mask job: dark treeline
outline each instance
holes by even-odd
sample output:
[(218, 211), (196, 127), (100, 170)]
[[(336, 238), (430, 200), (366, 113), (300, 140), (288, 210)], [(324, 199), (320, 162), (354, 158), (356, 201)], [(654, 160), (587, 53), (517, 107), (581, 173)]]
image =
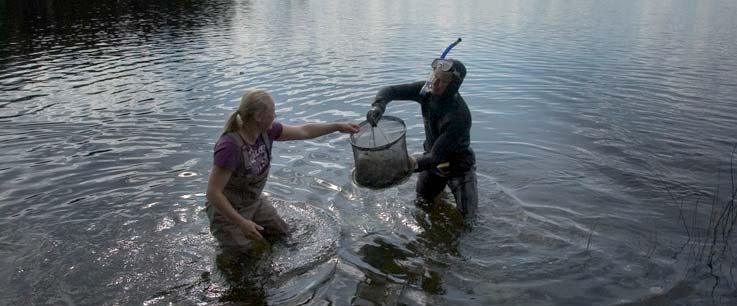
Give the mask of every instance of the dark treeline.
[(42, 50), (50, 44), (70, 45), (81, 44), (94, 44), (107, 37), (114, 37), (123, 34), (134, 33), (142, 39), (162, 31), (176, 33), (205, 26), (227, 22), (232, 18), (230, 8), (233, 4), (233, 0), (194, 0), (160, 1), (124, 0), (111, 1), (97, 0), (56, 1), (52, 0), (0, 0), (0, 62), (4, 62), (8, 56), (27, 54)]

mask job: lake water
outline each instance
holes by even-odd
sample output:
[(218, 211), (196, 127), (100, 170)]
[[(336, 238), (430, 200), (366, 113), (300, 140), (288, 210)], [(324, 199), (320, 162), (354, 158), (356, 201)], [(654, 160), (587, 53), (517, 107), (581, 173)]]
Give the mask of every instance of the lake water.
[[(197, 305), (227, 303), (286, 305), (734, 305), (737, 300), (737, 207), (734, 201), (735, 145), (737, 141), (737, 2), (730, 0), (574, 1), (234, 1), (0, 1), (0, 275), (0, 305)], [(259, 262), (232, 266), (222, 264), (203, 209), (214, 141), (245, 90), (256, 87), (269, 90), (276, 99), (278, 120), (288, 124), (362, 120), (380, 86), (425, 79), (432, 59), (459, 36), (464, 40), (449, 55), (465, 62), (469, 72), (461, 91), (473, 114), (472, 145), (477, 153), (480, 212), (477, 226), (471, 231), (460, 231), (451, 195), (432, 211), (414, 206), (415, 175), (398, 186), (381, 190), (364, 189), (352, 183), (353, 157), (348, 135), (334, 134), (307, 141), (275, 143), (267, 193), (281, 201), (277, 207), (294, 228), (293, 238), (275, 244)], [(418, 104), (395, 100), (386, 111), (407, 123), (408, 151), (419, 152), (424, 137)]]

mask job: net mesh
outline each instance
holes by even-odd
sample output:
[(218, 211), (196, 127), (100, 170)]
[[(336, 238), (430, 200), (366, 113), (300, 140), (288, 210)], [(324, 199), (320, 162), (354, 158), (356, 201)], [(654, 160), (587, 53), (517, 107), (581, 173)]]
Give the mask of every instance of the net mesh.
[(405, 141), (406, 126), (401, 119), (390, 116), (383, 116), (375, 128), (365, 121), (361, 123), (359, 132), (351, 135), (351, 143), (353, 148), (355, 167), (353, 175), (355, 182), (362, 186), (372, 188), (385, 188), (393, 185), (401, 181), (408, 176), (411, 172)]

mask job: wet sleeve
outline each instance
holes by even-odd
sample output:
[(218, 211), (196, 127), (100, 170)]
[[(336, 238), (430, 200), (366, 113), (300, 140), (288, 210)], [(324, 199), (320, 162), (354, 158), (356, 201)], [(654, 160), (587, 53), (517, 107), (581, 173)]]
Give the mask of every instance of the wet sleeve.
[(283, 131), (283, 126), (280, 122), (274, 121), (274, 122), (271, 127), (267, 132), (271, 142), (272, 142), (280, 137)]
[(215, 146), (214, 153), (214, 164), (232, 171), (235, 171), (240, 161), (240, 147), (228, 136), (225, 135), (220, 138)]
[(425, 81), (419, 81), (419, 82), (397, 85), (382, 87), (378, 92), (371, 106), (379, 106), (383, 110), (385, 110), (386, 106), (390, 101), (397, 100), (410, 100), (419, 102), (421, 98), (419, 94)]
[(462, 135), (467, 132), (470, 128), (465, 122), (464, 120), (450, 118), (445, 124), (445, 127), (441, 129), (442, 131), (427, 154), (425, 154), (417, 159), (417, 172), (423, 171), (435, 167), (439, 164), (448, 161), (448, 157), (462, 147), (463, 141)]

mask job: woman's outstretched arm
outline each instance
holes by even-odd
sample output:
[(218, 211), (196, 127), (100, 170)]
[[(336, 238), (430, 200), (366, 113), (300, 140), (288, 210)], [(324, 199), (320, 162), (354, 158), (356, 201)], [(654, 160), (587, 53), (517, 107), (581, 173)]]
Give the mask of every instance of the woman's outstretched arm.
[(275, 140), (279, 141), (299, 140), (310, 139), (335, 132), (350, 133), (355, 133), (359, 131), (359, 126), (351, 123), (309, 123), (307, 124), (292, 126), (284, 124), (282, 133), (278, 139)]

